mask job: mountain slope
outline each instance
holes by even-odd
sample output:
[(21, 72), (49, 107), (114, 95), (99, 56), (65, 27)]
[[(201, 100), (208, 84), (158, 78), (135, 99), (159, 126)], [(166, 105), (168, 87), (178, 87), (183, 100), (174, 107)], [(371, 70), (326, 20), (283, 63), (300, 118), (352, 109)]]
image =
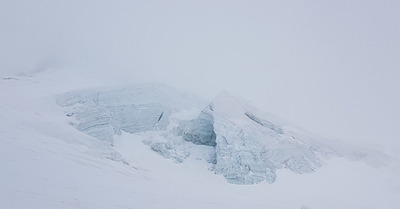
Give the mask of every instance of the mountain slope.
[[(175, 151), (188, 150), (191, 154), (181, 163), (162, 158), (159, 154), (153, 151), (152, 147), (142, 143), (154, 141), (168, 143), (170, 134), (174, 134), (174, 128), (179, 127), (180, 121), (196, 119), (201, 110), (175, 113), (170, 115), (170, 123), (164, 131), (152, 131), (131, 134), (123, 131), (114, 137), (114, 146), (94, 138), (75, 129), (70, 123), (77, 122), (73, 117), (67, 117), (63, 109), (56, 104), (54, 96), (69, 92), (99, 86), (97, 82), (90, 82), (89, 77), (81, 78), (75, 75), (53, 74), (48, 73), (29, 77), (20, 77), (0, 81), (0, 91), (3, 99), (0, 104), (0, 207), (11, 209), (34, 208), (50, 209), (57, 208), (190, 208), (254, 208), (299, 209), (303, 207), (312, 208), (364, 208), (368, 209), (383, 208), (395, 209), (400, 203), (400, 183), (396, 175), (389, 171), (387, 167), (374, 168), (360, 161), (349, 161), (342, 158), (333, 158), (325, 162), (323, 166), (311, 173), (299, 175), (284, 169), (277, 170), (277, 179), (272, 185), (265, 182), (249, 186), (241, 186), (227, 183), (225, 179), (207, 170), (209, 163), (202, 154), (213, 150), (214, 146), (198, 145), (182, 139), (171, 143), (181, 147)], [(276, 124), (285, 131), (286, 124)], [(260, 118), (264, 117), (251, 110), (254, 115)]]
[[(70, 123), (79, 130), (107, 143), (113, 145), (114, 137), (120, 135), (124, 131), (132, 134), (150, 132), (145, 135), (144, 142), (161, 155), (177, 162), (182, 162), (194, 153), (203, 153), (203, 159), (209, 163), (208, 169), (225, 177), (228, 182), (236, 184), (255, 184), (264, 181), (272, 183), (276, 180), (276, 170), (284, 168), (289, 169), (295, 173), (310, 173), (323, 165), (324, 160), (331, 156), (361, 159), (368, 154), (364, 151), (355, 149), (338, 142), (313, 136), (295, 129), (277, 119), (271, 118), (245, 102), (224, 92), (219, 95), (209, 104), (195, 97), (180, 92), (166, 85), (152, 84), (141, 84), (122, 88), (101, 88), (68, 92), (57, 96), (57, 103), (65, 108), (66, 116), (76, 119)], [(185, 111), (191, 113), (191, 117), (184, 118), (175, 117)]]

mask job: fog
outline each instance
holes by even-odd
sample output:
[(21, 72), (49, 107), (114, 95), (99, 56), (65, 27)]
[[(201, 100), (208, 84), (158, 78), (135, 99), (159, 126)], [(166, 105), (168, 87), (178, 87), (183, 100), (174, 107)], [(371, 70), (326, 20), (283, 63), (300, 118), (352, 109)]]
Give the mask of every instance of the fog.
[(76, 0), (61, 1), (51, 0), (0, 0), (0, 71), (2, 75), (63, 70), (89, 75), (94, 78), (124, 82), (160, 82), (169, 84), (177, 88), (211, 98), (224, 90), (250, 101), (259, 108), (285, 119), (320, 135), (357, 144), (361, 146), (376, 147), (393, 152), (400, 149), (398, 131), (400, 118), (400, 1), (349, 0), (321, 1), (304, 0), (288, 1), (172, 1)]

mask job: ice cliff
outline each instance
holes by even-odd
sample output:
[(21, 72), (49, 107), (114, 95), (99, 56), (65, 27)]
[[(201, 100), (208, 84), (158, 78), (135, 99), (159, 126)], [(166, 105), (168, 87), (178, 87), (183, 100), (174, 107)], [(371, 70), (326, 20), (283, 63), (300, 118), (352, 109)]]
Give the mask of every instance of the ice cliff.
[[(182, 162), (195, 153), (201, 153), (212, 171), (225, 177), (228, 182), (235, 184), (254, 184), (264, 181), (271, 183), (275, 181), (277, 169), (286, 168), (296, 173), (306, 173), (311, 172), (322, 165), (322, 157), (335, 152), (322, 140), (318, 140), (296, 130), (288, 128), (277, 120), (259, 111), (242, 100), (231, 96), (227, 93), (222, 93), (207, 105), (198, 98), (182, 93), (165, 85), (150, 85), (144, 84), (118, 89), (93, 89), (66, 93), (57, 97), (58, 104), (63, 107), (67, 116), (75, 119), (74, 125), (77, 129), (94, 137), (112, 144), (114, 135), (118, 135), (123, 131), (131, 133), (147, 133), (148, 139), (144, 141), (155, 151), (160, 153), (164, 157), (173, 159), (177, 162)], [(176, 117), (182, 110), (198, 109), (198, 113), (189, 118), (182, 118)]]
[[(304, 173), (311, 172), (321, 165), (321, 160), (316, 151), (315, 147), (309, 146), (295, 137), (291, 131), (287, 135), (280, 125), (262, 118), (263, 114), (254, 108), (239, 99), (233, 97), (226, 93), (222, 93), (207, 107), (199, 114), (199, 117), (189, 122), (190, 129), (185, 122), (184, 130), (192, 130), (190, 137), (186, 137), (187, 133), (183, 138), (192, 141), (195, 137), (195, 143), (206, 142), (205, 145), (214, 145), (216, 158), (213, 167), (215, 173), (223, 175), (229, 183), (240, 184), (254, 184), (267, 180), (269, 183), (273, 183), (276, 177), (276, 169), (287, 168), (297, 173)], [(208, 131), (209, 135), (203, 134)]]
[(123, 131), (130, 133), (135, 133), (149, 131), (165, 130), (169, 123), (169, 116), (174, 112), (197, 105), (199, 100), (190, 95), (182, 93), (172, 88), (165, 85), (155, 84), (139, 84), (137, 85), (122, 88), (104, 89), (92, 89), (65, 93), (57, 96), (57, 102), (60, 106), (64, 107), (68, 117), (74, 116), (78, 121), (74, 125), (77, 129), (94, 137), (112, 144), (114, 134), (119, 134)]

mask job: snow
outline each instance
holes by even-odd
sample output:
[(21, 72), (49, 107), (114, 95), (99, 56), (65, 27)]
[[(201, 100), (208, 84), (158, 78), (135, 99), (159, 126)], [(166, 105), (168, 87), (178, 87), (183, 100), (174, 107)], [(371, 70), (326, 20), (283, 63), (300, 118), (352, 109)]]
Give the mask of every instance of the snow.
[[(400, 204), (400, 185), (397, 162), (377, 167), (359, 160), (350, 161), (346, 158), (338, 157), (327, 160), (324, 165), (312, 173), (296, 174), (286, 169), (276, 170), (277, 177), (275, 183), (271, 184), (264, 182), (254, 185), (237, 185), (228, 183), (223, 176), (216, 175), (208, 170), (209, 163), (205, 160), (212, 151), (212, 146), (198, 145), (182, 140), (175, 141), (192, 153), (181, 163), (163, 158), (142, 141), (151, 140), (168, 142), (168, 131), (179, 125), (179, 121), (184, 118), (190, 121), (197, 114), (188, 110), (171, 115), (171, 121), (164, 132), (128, 133), (124, 131), (113, 137), (113, 146), (81, 132), (69, 124), (79, 122), (73, 117), (67, 117), (63, 108), (57, 105), (54, 97), (65, 92), (75, 92), (79, 89), (99, 86), (97, 82), (71, 75), (54, 72), (35, 75), (31, 77), (20, 77), (0, 81), (0, 91), (2, 96), (0, 110), (0, 208), (14, 209), (31, 208), (51, 209), (56, 208), (72, 208), (77, 209), (102, 208), (256, 208), (296, 209), (305, 208), (345, 209), (360, 208), (370, 209), (381, 208), (396, 209)], [(252, 120), (242, 121), (246, 116), (238, 111), (236, 115), (228, 117), (241, 126), (246, 126)], [(287, 133), (284, 125), (268, 120)], [(367, 152), (374, 160), (381, 161), (373, 152)], [(306, 143), (310, 143), (314, 140), (299, 136)], [(258, 117), (263, 118), (252, 110), (248, 110)], [(215, 111), (221, 111), (215, 103)], [(271, 129), (271, 135), (278, 134)], [(214, 130), (222, 130), (216, 126)], [(214, 122), (219, 120), (217, 115)]]

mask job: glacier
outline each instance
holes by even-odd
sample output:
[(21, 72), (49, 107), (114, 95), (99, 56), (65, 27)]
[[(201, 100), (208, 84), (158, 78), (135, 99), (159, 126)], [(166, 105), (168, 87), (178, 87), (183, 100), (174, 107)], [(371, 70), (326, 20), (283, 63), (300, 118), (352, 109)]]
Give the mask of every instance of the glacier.
[(214, 118), (212, 113), (212, 109), (211, 105), (201, 112), (198, 117), (190, 121), (183, 121), (179, 127), (177, 128), (178, 134), (182, 136), (184, 140), (189, 141), (195, 144), (211, 146), (216, 146), (216, 134), (214, 130)]
[[(57, 103), (64, 109), (66, 116), (75, 119), (71, 124), (79, 130), (93, 137), (113, 145), (114, 137), (124, 132), (142, 134), (144, 143), (162, 156), (173, 160), (178, 163), (184, 162), (188, 158), (195, 153), (203, 153), (201, 158), (208, 164), (208, 168), (216, 174), (221, 175), (231, 184), (255, 184), (265, 181), (271, 183), (275, 182), (277, 169), (288, 169), (295, 173), (311, 173), (322, 165), (325, 157), (334, 155), (339, 156), (333, 143), (324, 139), (318, 139), (291, 127), (277, 119), (258, 110), (243, 100), (232, 96), (224, 91), (211, 101), (207, 102), (195, 96), (183, 93), (166, 85), (152, 84), (139, 84), (127, 87), (108, 89), (90, 89), (65, 93), (57, 96)], [(181, 112), (191, 110), (193, 114), (189, 117), (177, 117)]]
[[(215, 145), (215, 164), (213, 167), (214, 172), (222, 175), (226, 178), (228, 182), (235, 184), (255, 184), (266, 180), (269, 184), (274, 182), (276, 177), (276, 169), (287, 168), (297, 173), (304, 173), (311, 172), (322, 165), (322, 161), (313, 147), (310, 147), (293, 138), (293, 133), (289, 135), (285, 134), (283, 129), (276, 124), (265, 119), (261, 119), (262, 114), (254, 108), (239, 99), (232, 96), (225, 92), (223, 92), (213, 100), (211, 104), (202, 111), (197, 119), (191, 121), (192, 127), (188, 130), (194, 130), (195, 136), (200, 136), (200, 141), (206, 141)], [(202, 133), (209, 129), (209, 133), (216, 136), (214, 141), (208, 135), (195, 133)], [(212, 126), (214, 130), (210, 130)]]
[[(100, 88), (95, 87), (103, 84), (93, 83), (73, 74), (68, 80), (59, 74), (51, 76), (13, 79), (0, 82), (0, 90), (4, 96), (0, 117), (2, 128), (0, 132), (1, 166), (0, 208), (113, 208), (124, 207), (133, 208), (259, 208), (349, 208), (395, 208), (399, 205), (398, 176), (389, 169), (398, 167), (375, 167), (364, 164), (366, 157), (377, 160), (378, 156), (355, 149), (343, 148), (337, 149), (330, 141), (297, 128), (280, 119), (257, 110), (239, 98), (224, 94), (197, 104), (196, 99), (163, 86), (141, 85)], [(156, 117), (149, 121), (148, 130), (129, 133), (121, 129), (125, 122), (113, 111), (126, 105), (157, 103), (165, 104), (167, 98), (180, 106), (173, 106), (173, 112), (162, 115), (168, 124), (161, 128), (154, 125), (163, 110), (150, 113)], [(285, 159), (298, 163), (307, 154), (301, 153), (296, 155), (299, 146), (309, 147), (311, 151), (323, 166), (310, 174), (298, 175), (292, 172), (289, 167), (295, 171), (299, 168)], [(104, 124), (89, 129), (93, 135), (112, 127), (117, 129), (110, 139), (112, 143), (90, 136), (83, 128), (80, 132), (77, 125), (86, 123), (99, 124), (94, 118), (110, 118)], [(343, 151), (354, 154), (350, 161), (344, 157), (337, 157), (325, 160), (325, 156), (342, 155)], [(250, 184), (258, 179), (266, 179), (257, 185), (247, 186), (238, 186), (227, 183)], [(276, 180), (272, 185), (268, 185), (267, 175), (275, 174)], [(260, 132), (267, 132), (272, 136), (257, 138)], [(184, 137), (185, 132), (192, 131), (194, 136)], [(222, 144), (222, 136), (228, 139), (227, 145)], [(137, 118), (126, 116), (134, 124)], [(244, 135), (235, 137), (235, 133), (240, 133), (243, 128)], [(249, 147), (252, 143), (257, 143), (256, 149)], [(261, 156), (262, 160), (255, 161), (254, 156)], [(256, 173), (257, 166), (263, 171)], [(361, 161), (357, 160), (357, 156), (363, 157)], [(56, 94), (59, 106), (55, 101)], [(238, 142), (243, 139), (245, 144)], [(143, 92), (145, 96), (136, 93)]]
[(59, 106), (66, 108), (66, 115), (70, 117), (73, 116), (77, 119), (78, 123), (74, 124), (77, 129), (89, 135), (106, 142), (112, 144), (114, 135), (119, 135), (123, 131), (130, 133), (135, 133), (154, 130), (165, 130), (169, 123), (168, 117), (174, 112), (196, 105), (197, 99), (190, 95), (182, 93), (165, 85), (157, 84), (138, 84), (132, 86), (113, 89), (91, 89), (66, 93), (57, 96), (56, 100)]

